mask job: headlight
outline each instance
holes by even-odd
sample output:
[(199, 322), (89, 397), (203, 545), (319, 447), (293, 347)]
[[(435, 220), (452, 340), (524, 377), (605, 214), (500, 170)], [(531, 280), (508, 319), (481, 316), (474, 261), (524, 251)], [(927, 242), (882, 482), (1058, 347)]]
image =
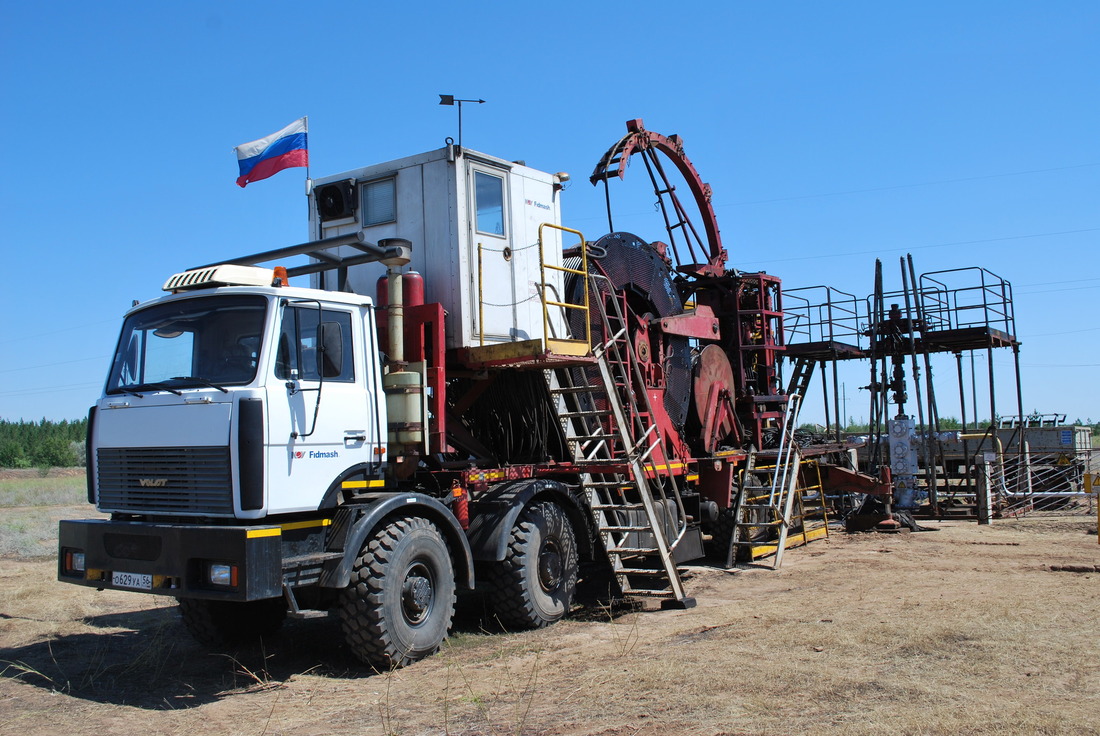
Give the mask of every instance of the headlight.
[(236, 587), (238, 578), (238, 569), (236, 565), (216, 563), (211, 563), (208, 568), (208, 580), (213, 585), (229, 587)]
[(85, 553), (80, 550), (67, 549), (64, 554), (64, 568), (67, 573), (83, 573), (85, 570)]

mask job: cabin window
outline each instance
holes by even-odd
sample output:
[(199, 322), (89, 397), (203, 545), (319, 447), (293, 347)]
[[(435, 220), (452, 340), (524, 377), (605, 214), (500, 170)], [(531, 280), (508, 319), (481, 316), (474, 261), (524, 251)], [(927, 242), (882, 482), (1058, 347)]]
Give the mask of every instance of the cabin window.
[(475, 183), (476, 224), (478, 232), (492, 235), (505, 236), (504, 217), (504, 181), (502, 177), (495, 176), (479, 171), (475, 171)]
[(375, 181), (367, 182), (362, 185), (362, 226), (368, 226), (396, 222), (396, 203), (395, 178), (392, 177)]

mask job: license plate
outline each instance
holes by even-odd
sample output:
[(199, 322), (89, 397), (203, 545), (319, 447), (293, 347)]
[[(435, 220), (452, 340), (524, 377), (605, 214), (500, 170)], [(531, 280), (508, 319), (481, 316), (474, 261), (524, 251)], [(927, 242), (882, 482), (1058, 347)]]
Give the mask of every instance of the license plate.
[(112, 582), (114, 586), (144, 590), (151, 590), (152, 586), (152, 576), (148, 574), (139, 574), (127, 572), (112, 571)]

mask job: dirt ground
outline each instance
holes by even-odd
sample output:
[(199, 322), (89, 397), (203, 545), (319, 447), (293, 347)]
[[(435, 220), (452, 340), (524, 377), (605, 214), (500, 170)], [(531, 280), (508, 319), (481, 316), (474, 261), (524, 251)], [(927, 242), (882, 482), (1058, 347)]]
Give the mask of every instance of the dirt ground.
[(843, 535), (787, 552), (782, 570), (693, 568), (688, 590), (699, 599), (693, 610), (617, 614), (591, 607), (544, 631), (493, 635), (480, 629), (476, 602), (470, 605), (441, 653), (400, 671), (375, 674), (355, 662), (342, 648), (340, 626), (331, 618), (290, 621), (279, 635), (244, 651), (212, 653), (189, 639), (169, 599), (111, 591), (102, 592), (56, 583), (53, 560), (0, 559), (0, 734), (317, 734), (538, 734), (556, 736), (783, 734), (1100, 734), (1100, 555), (1094, 515), (1001, 520), (986, 528), (966, 521), (931, 522), (936, 531), (893, 535)]

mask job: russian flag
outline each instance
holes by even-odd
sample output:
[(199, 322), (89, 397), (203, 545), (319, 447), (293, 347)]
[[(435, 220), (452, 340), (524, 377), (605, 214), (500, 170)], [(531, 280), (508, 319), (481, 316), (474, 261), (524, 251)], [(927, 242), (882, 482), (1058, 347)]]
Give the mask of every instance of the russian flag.
[(238, 160), (240, 174), (236, 182), (242, 189), (248, 183), (265, 179), (286, 168), (308, 166), (307, 127), (307, 117), (302, 117), (277, 132), (263, 138), (237, 146), (235, 150)]

